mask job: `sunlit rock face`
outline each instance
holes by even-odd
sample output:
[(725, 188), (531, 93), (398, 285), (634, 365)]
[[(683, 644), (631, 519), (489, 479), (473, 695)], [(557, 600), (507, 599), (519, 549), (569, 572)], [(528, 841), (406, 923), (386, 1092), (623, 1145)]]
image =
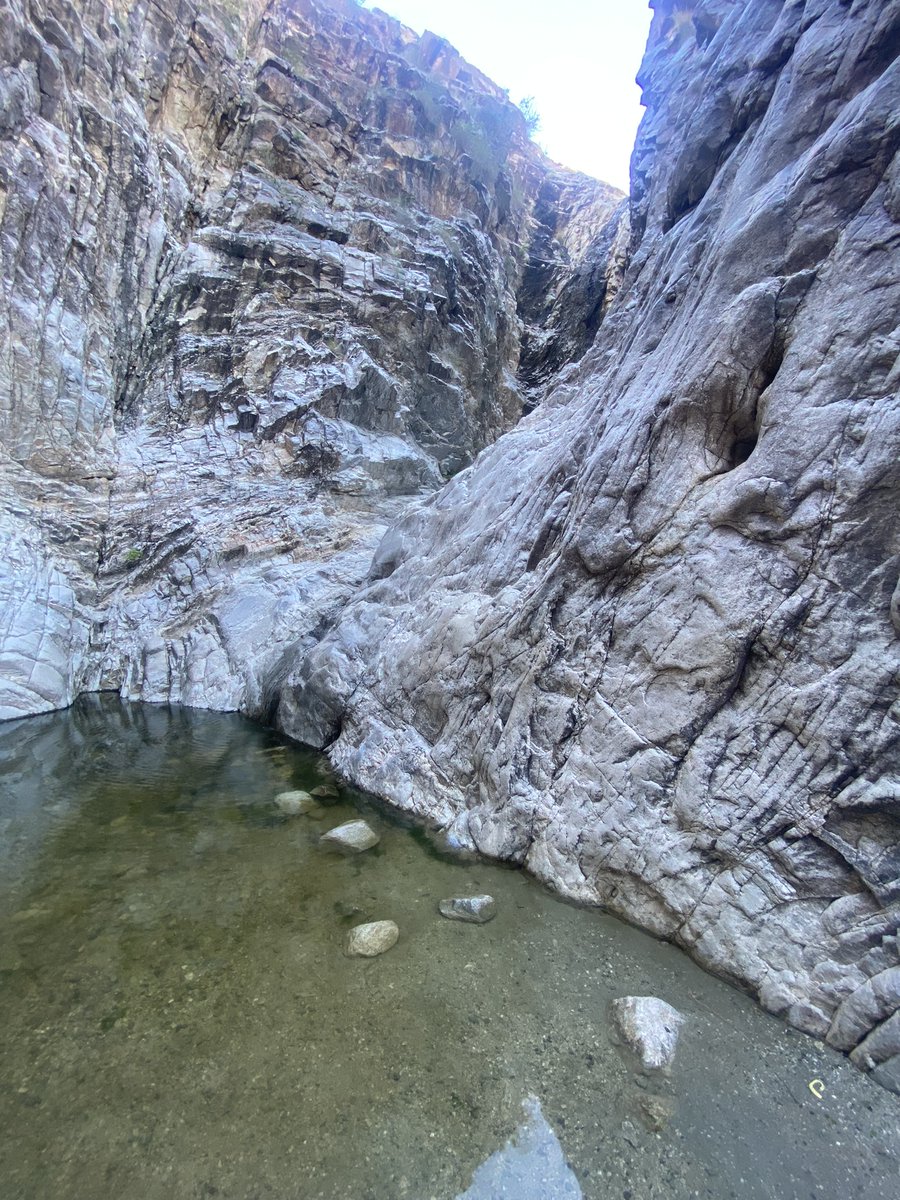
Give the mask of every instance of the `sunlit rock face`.
[[(534, 403), (552, 371), (584, 352), (620, 280), (625, 225), (616, 190), (552, 166), (527, 138), (523, 120), (503, 92), (432, 34), (420, 38), (391, 19), (344, 0), (192, 0), (177, 4), (8, 0), (0, 22), (0, 484), (0, 718), (59, 707), (84, 689), (115, 688), (130, 696), (265, 713), (289, 660), (311, 644), (363, 577), (387, 521), (468, 463)], [(544, 309), (576, 289), (565, 318), (544, 322)], [(533, 297), (536, 258), (540, 257), (541, 296)], [(602, 283), (601, 297), (580, 284), (589, 277)]]
[(376, 553), (369, 583), (292, 675), (279, 707), (283, 728), (322, 746), (356, 782), (447, 827), (449, 840), (521, 863), (570, 896), (597, 902), (687, 947), (702, 963), (755, 991), (766, 1007), (847, 1051), (888, 1085), (900, 1088), (900, 807), (897, 500), (900, 439), (900, 159), (900, 3), (658, 0), (641, 78), (647, 110), (632, 163), (631, 256), (625, 278), (586, 356), (560, 373), (548, 399), (436, 496), (391, 528)]

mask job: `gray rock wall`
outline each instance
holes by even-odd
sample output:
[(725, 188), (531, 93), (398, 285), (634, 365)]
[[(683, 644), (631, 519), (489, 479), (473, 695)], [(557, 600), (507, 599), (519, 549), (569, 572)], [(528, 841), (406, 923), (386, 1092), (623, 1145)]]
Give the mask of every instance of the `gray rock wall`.
[(361, 785), (443, 826), (450, 841), (519, 862), (571, 897), (601, 904), (685, 946), (700, 962), (753, 990), (766, 1007), (843, 1050), (900, 1090), (900, 779), (898, 675), (900, 376), (900, 4), (834, 0), (658, 0), (641, 78), (647, 110), (633, 158), (629, 269), (589, 353), (561, 372), (548, 399), (437, 495), (390, 530), (376, 553), (370, 582), (293, 673), (278, 710), (282, 728), (328, 749), (338, 767)]
[[(81, 689), (114, 688), (128, 696), (266, 713), (291, 655), (308, 646), (362, 578), (387, 520), (459, 469), (516, 421), (535, 390), (517, 377), (527, 318), (518, 312), (544, 181), (552, 176), (578, 209), (545, 236), (559, 289), (610, 242), (602, 231), (622, 197), (607, 186), (555, 169), (528, 140), (521, 116), (501, 91), (437, 37), (420, 38), (383, 14), (364, 12), (349, 0), (187, 0), (174, 4), (8, 0), (0, 6), (0, 278), (0, 718), (66, 705)], [(586, 340), (552, 336), (545, 349), (563, 360), (586, 349)]]
[(48, 710), (89, 689), (250, 712), (322, 746), (355, 781), (444, 827), (449, 841), (518, 862), (570, 896), (601, 904), (682, 944), (707, 966), (754, 990), (767, 1007), (843, 1049), (889, 1085), (900, 1088), (900, 769), (897, 704), (900, 548), (897, 544), (900, 4), (834, 0), (659, 0), (641, 79), (647, 111), (636, 146), (628, 211), (612, 189), (554, 167), (532, 146), (505, 95), (442, 42), (342, 0), (134, 3), (5, 0), (0, 22), (0, 718)]

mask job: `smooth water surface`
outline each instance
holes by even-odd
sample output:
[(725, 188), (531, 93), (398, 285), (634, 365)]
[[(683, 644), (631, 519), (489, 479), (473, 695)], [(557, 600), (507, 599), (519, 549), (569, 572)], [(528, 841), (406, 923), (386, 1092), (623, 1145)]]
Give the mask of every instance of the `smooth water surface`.
[[(346, 791), (314, 817), (282, 817), (272, 802), (278, 790), (320, 785), (329, 775), (326, 761), (239, 717), (91, 697), (64, 713), (0, 725), (0, 1195), (6, 1200), (175, 1200), (221, 1196), (222, 1200), (580, 1200), (678, 1200), (682, 1197), (842, 1200), (900, 1196), (900, 1104), (836, 1054), (762, 1013), (748, 998), (698, 969), (681, 952), (597, 912), (566, 906), (517, 871), (441, 857), (426, 836)], [(687, 1014), (671, 1078), (649, 1079), (613, 1041), (609, 1001), (627, 994), (657, 994)], [(350, 959), (342, 952), (350, 926), (383, 917), (397, 921), (402, 939), (380, 959)], [(377, 849), (349, 859), (319, 845), (320, 834), (361, 811), (382, 834)], [(498, 917), (482, 927), (447, 921), (436, 913), (441, 897), (486, 891), (498, 898)], [(825, 1085), (821, 1101), (807, 1087), (816, 1077)]]

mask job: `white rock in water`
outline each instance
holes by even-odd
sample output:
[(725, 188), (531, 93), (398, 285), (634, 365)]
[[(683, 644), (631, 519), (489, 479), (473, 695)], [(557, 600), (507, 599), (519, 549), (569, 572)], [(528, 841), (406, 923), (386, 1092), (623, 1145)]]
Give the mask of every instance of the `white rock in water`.
[(280, 793), (275, 797), (275, 804), (282, 812), (288, 815), (299, 815), (307, 812), (316, 807), (316, 802), (310, 793), (300, 790), (293, 790)]
[(658, 1071), (669, 1066), (674, 1057), (679, 1030), (684, 1018), (677, 1010), (659, 998), (630, 996), (613, 1001), (614, 1013), (619, 1029), (629, 1045), (641, 1058), (644, 1068)]
[(379, 837), (366, 821), (358, 819), (343, 824), (331, 830), (322, 836), (321, 841), (349, 851), (360, 852), (374, 847), (379, 841)]
[(353, 956), (373, 957), (384, 953), (395, 945), (399, 937), (399, 929), (395, 922), (388, 920), (360, 924), (350, 931), (347, 948), (347, 953)]
[(471, 923), (485, 924), (496, 915), (496, 905), (493, 896), (486, 894), (472, 896), (447, 898), (439, 902), (439, 912), (447, 918)]

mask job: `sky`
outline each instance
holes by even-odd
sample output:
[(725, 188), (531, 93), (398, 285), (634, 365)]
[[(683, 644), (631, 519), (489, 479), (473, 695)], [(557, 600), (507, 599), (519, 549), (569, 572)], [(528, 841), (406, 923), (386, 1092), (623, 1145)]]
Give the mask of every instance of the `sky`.
[(628, 191), (628, 164), (640, 115), (639, 92), (634, 80), (640, 64), (652, 14), (646, 0), (367, 0), (366, 7), (382, 9), (421, 34), (426, 28), (450, 41), (471, 63), (507, 90), (515, 103), (532, 95), (542, 123), (535, 139), (554, 160)]

